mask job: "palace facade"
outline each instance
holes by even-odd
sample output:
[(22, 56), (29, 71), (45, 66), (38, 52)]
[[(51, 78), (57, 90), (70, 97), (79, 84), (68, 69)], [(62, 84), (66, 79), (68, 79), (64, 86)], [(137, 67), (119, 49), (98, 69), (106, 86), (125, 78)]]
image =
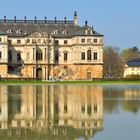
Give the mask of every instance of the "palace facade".
[(6, 17), (0, 20), (0, 76), (4, 78), (37, 78), (45, 80), (50, 79), (57, 78), (66, 80), (71, 79), (83, 79), (102, 78), (103, 68), (103, 35), (102, 35), (95, 31), (93, 27), (89, 26), (87, 20), (84, 26), (79, 26), (77, 13), (75, 11), (73, 20), (67, 20), (66, 17), (62, 20), (57, 20), (57, 17), (53, 20), (47, 20), (47, 17), (43, 20), (37, 20), (37, 17), (33, 20), (27, 20), (25, 16), (23, 20), (17, 20), (15, 16), (13, 20), (6, 19)]

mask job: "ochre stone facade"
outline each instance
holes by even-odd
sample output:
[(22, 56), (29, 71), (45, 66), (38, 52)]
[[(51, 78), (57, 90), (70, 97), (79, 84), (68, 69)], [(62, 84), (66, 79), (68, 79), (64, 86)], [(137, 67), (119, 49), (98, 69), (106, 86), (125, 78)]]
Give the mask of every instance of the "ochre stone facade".
[(0, 75), (4, 75), (2, 76), (7, 77), (7, 68), (8, 70), (7, 66), (8, 68), (7, 64), (1, 64), (0, 67)]
[(65, 19), (66, 20), (45, 20), (27, 20), (26, 18), (23, 20), (16, 20), (16, 16), (14, 20), (7, 20), (6, 17), (2, 20), (0, 20), (0, 71), (1, 69), (0, 76), (4, 78), (10, 77), (27, 78), (37, 78), (45, 80), (50, 79), (61, 79), (65, 80), (72, 79), (83, 79), (102, 78), (103, 68), (103, 36), (95, 31), (93, 27), (89, 26), (85, 21), (85, 25), (81, 27), (77, 24), (77, 13), (75, 12), (74, 16), (74, 20), (70, 21)]

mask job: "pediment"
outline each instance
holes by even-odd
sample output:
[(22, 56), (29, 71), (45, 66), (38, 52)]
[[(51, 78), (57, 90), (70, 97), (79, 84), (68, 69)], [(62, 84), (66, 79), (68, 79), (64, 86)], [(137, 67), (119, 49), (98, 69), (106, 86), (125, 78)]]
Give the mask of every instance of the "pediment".
[(35, 32), (31, 34), (27, 37), (30, 38), (47, 38), (48, 37), (48, 33), (46, 32)]

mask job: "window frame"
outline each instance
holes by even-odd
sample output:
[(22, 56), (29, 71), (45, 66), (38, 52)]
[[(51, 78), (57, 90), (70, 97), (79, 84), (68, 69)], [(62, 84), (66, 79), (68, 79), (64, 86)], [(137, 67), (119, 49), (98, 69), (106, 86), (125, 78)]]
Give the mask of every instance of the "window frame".
[(17, 44), (21, 44), (21, 40), (19, 39), (17, 39)]
[(98, 53), (97, 52), (93, 52), (93, 60), (98, 60)]
[(65, 62), (68, 61), (68, 52), (64, 52), (64, 60)]
[(98, 39), (96, 38), (92, 40), (95, 42), (93, 43), (98, 43)]
[(0, 61), (2, 58), (2, 51), (0, 51)]
[(85, 52), (81, 52), (81, 60), (85, 60)]
[(67, 45), (68, 44), (68, 40), (64, 40), (64, 45)]
[(87, 52), (87, 60), (90, 60), (88, 61), (92, 60), (92, 54), (90, 48)]
[(82, 38), (81, 41), (81, 43), (85, 43), (86, 42), (85, 38)]
[(36, 60), (39, 61), (43, 60), (43, 54), (42, 50), (37, 50), (36, 53)]

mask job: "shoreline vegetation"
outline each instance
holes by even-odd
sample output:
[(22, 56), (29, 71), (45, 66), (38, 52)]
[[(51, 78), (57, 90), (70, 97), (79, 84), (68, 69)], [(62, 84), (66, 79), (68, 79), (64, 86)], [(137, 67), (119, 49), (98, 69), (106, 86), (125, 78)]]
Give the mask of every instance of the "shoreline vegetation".
[(114, 79), (107, 79), (103, 80), (105, 79), (88, 80), (75, 80), (61, 81), (57, 81), (41, 80), (20, 80), (22, 79), (18, 80), (6, 80), (2, 79), (4, 80), (0, 80), (0, 85), (5, 85), (5, 84), (9, 85), (7, 84), (11, 85), (20, 84), (18, 85), (23, 84), (30, 84), (28, 85), (33, 84), (37, 85), (44, 84), (61, 84), (59, 85), (64, 84), (86, 84), (101, 85), (111, 84), (110, 85), (112, 84), (115, 85), (115, 84), (119, 85), (124, 84), (140, 84), (140, 79), (116, 79), (118, 80)]

